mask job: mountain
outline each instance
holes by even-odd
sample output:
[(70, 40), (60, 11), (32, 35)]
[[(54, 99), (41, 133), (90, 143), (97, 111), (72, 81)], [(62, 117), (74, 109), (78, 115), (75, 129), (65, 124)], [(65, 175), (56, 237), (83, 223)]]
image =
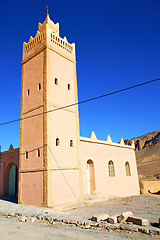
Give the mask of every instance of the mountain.
[(125, 140), (125, 144), (129, 144), (130, 145), (132, 140), (134, 140), (135, 144), (136, 158), (137, 162), (138, 174), (142, 176), (152, 176), (156, 174), (160, 174), (160, 130), (152, 132), (146, 134), (139, 137), (134, 138), (131, 140)]

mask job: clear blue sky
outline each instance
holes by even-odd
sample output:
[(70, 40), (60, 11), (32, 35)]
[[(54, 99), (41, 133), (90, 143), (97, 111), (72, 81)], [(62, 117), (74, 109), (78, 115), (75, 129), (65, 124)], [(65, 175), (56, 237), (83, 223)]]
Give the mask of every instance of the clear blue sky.
[[(8, 121), (20, 117), (21, 71), (22, 49), (23, 40), (28, 42), (30, 35), (35, 36), (38, 26), (38, 22), (42, 23), (45, 19), (45, 10), (46, 4), (48, 4), (50, 17), (54, 22), (60, 22), (60, 37), (67, 36), (68, 42), (76, 42), (77, 64), (77, 70), (79, 101), (126, 87), (156, 78), (160, 77), (160, 0), (98, 0), (100, 1), (88, 0), (75, 1), (53, 0), (44, 1), (34, 0), (23, 1), (17, 0), (0, 0), (0, 81), (1, 85), (0, 102), (0, 122)], [(130, 139), (148, 132), (160, 129), (160, 113), (159, 108), (160, 82), (152, 84), (92, 102), (84, 104), (79, 106), (80, 126), (80, 135), (88, 137), (93, 129), (99, 139), (105, 140), (107, 135), (110, 134), (113, 141), (118, 142), (121, 137)], [(3, 151), (9, 148), (10, 142), (15, 147), (19, 147), (19, 123), (15, 123), (10, 125), (0, 126), (0, 143)]]

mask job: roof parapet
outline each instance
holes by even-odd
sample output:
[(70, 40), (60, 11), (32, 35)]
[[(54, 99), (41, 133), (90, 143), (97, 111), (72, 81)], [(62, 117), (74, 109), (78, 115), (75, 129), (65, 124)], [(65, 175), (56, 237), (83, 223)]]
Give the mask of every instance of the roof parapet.
[(14, 150), (13, 145), (11, 143), (8, 151), (10, 151)]
[(112, 143), (112, 141), (110, 135), (107, 135), (106, 142), (108, 143)]
[(46, 19), (45, 20), (42, 24), (40, 23), (38, 23), (38, 31), (41, 32), (45, 29), (46, 29), (46, 25), (48, 25), (50, 29), (52, 29), (54, 33), (58, 36), (59, 36), (59, 25), (58, 21), (56, 24), (50, 19), (49, 15), (50, 14), (46, 15)]
[(90, 137), (91, 140), (97, 141), (97, 138), (94, 131), (92, 131)]
[(125, 145), (123, 138), (120, 139), (120, 144), (123, 145)]
[(135, 145), (134, 140), (132, 140), (131, 145), (131, 146), (135, 148)]

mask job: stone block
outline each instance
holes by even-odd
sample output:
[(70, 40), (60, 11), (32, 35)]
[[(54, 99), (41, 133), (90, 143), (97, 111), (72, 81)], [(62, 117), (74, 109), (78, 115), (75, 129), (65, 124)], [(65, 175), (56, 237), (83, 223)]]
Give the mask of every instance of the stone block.
[(35, 217), (31, 217), (31, 222), (36, 222), (36, 218)]
[(138, 232), (138, 227), (132, 226), (130, 226), (132, 232)]
[(104, 214), (100, 214), (93, 216), (92, 216), (91, 220), (96, 222), (103, 221), (107, 220), (109, 216), (110, 215), (106, 214), (102, 213)]
[(152, 235), (158, 235), (158, 233), (157, 229), (149, 229), (149, 234)]
[(20, 216), (19, 219), (20, 222), (25, 222), (26, 221), (26, 217), (22, 216)]
[(90, 229), (92, 227), (89, 225), (84, 226), (85, 229)]
[(137, 225), (144, 226), (148, 226), (149, 224), (149, 223), (148, 219), (144, 219), (137, 217), (133, 216), (129, 216), (127, 220), (129, 222), (134, 222), (132, 223)]
[(123, 224), (125, 225), (121, 225), (120, 229), (122, 230), (131, 231), (131, 226), (127, 225)]
[(82, 225), (82, 222), (81, 221), (77, 221), (78, 226), (79, 225)]
[(143, 233), (148, 234), (149, 234), (149, 228), (148, 230), (147, 228), (143, 230)]
[(114, 230), (114, 231), (118, 229), (117, 225), (111, 225), (110, 228), (110, 230)]
[(115, 216), (111, 216), (106, 220), (110, 223), (113, 224), (117, 223), (117, 215), (113, 215)]
[(98, 227), (99, 225), (100, 224), (96, 222), (94, 223), (90, 223), (90, 226), (93, 227)]
[(70, 224), (72, 224), (77, 226), (78, 225), (77, 221), (73, 220), (67, 222)]
[(133, 216), (133, 213), (130, 211), (126, 212), (125, 212), (121, 214), (121, 215), (117, 217), (117, 220), (120, 224), (121, 222), (124, 223), (126, 221), (129, 216)]

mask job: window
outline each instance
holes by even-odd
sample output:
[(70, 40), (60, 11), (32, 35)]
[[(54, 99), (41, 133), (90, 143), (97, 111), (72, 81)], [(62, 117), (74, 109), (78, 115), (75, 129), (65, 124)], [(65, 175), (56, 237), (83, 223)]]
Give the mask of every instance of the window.
[(28, 88), (27, 93), (28, 97), (30, 94), (30, 90)]
[(131, 176), (130, 166), (129, 162), (126, 162), (125, 164), (126, 176)]
[(58, 80), (59, 79), (55, 78), (55, 85), (58, 85)]
[(73, 147), (73, 140), (70, 140), (70, 147)]
[(108, 164), (109, 177), (115, 177), (115, 173), (114, 164), (112, 160), (110, 160)]
[(56, 146), (60, 146), (60, 142), (58, 137), (56, 140)]
[(68, 86), (68, 90), (71, 90), (71, 87), (69, 83)]
[(40, 149), (37, 149), (37, 157), (40, 157)]
[(41, 90), (41, 84), (39, 82), (38, 87), (38, 91)]
[(25, 159), (28, 159), (28, 151), (26, 151), (25, 155)]

